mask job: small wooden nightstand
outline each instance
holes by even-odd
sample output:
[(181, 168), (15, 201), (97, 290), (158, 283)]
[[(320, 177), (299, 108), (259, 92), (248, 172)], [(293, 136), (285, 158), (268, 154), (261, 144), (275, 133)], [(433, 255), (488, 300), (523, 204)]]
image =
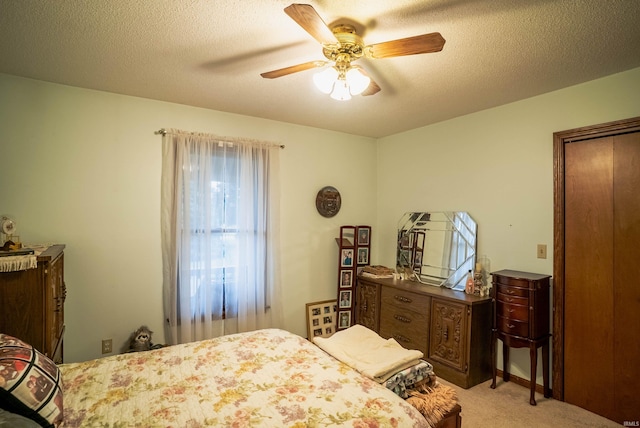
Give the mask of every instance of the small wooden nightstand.
[(542, 346), (542, 356), (544, 397), (550, 397), (549, 380), (549, 343), (550, 333), (549, 310), (549, 298), (550, 276), (532, 273), (509, 270), (503, 270), (491, 273), (493, 286), (491, 292), (493, 308), (493, 325), (491, 337), (492, 367), (492, 373), (493, 381), (490, 388), (496, 388), (496, 340), (500, 339), (503, 343), (503, 378), (505, 382), (509, 381), (509, 347), (515, 348), (528, 347), (530, 351), (531, 366), (530, 371), (530, 405), (536, 405), (535, 397), (537, 358), (537, 349)]

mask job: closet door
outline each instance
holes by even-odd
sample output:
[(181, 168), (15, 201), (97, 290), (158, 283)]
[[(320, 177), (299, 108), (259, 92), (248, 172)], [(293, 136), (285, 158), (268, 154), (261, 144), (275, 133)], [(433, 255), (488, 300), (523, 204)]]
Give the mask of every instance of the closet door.
[(565, 401), (609, 418), (613, 417), (614, 399), (613, 394), (604, 394), (603, 391), (613, 391), (615, 383), (613, 357), (613, 254), (612, 230), (613, 226), (613, 136), (599, 139), (567, 144), (565, 150), (565, 347), (564, 359), (565, 379)]
[(619, 422), (637, 420), (637, 409), (640, 405), (636, 387), (640, 372), (636, 362), (640, 357), (637, 345), (640, 341), (640, 268), (640, 149), (640, 133), (634, 133), (565, 144), (565, 227), (564, 330), (564, 397), (566, 401)]
[(613, 299), (614, 303), (613, 320), (614, 325), (613, 338), (613, 346), (615, 385), (613, 394), (616, 405), (616, 420), (620, 423), (627, 421), (637, 421), (640, 417), (640, 396), (638, 389), (640, 374), (640, 353), (638, 349), (640, 342), (640, 133), (635, 133), (616, 136), (614, 141), (614, 227), (613, 231), (614, 249), (614, 278)]

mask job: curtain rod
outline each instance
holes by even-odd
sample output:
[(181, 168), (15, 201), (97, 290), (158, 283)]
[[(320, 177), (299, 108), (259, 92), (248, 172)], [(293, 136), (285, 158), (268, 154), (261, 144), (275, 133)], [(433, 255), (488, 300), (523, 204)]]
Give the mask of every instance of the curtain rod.
[[(163, 135), (163, 136), (167, 134), (168, 132), (166, 129), (162, 128), (154, 132), (155, 135)], [(285, 148), (285, 145), (279, 145), (280, 148), (283, 149)], [(220, 138), (222, 137), (217, 137), (216, 135), (216, 138)]]

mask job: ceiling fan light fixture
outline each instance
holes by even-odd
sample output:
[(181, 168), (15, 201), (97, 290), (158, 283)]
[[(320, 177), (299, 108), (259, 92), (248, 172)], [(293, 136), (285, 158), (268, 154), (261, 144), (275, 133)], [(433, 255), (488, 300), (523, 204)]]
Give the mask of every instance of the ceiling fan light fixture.
[(369, 77), (364, 75), (358, 68), (351, 68), (346, 74), (346, 79), (351, 95), (358, 95), (368, 88), (371, 81)]
[(345, 79), (338, 79), (335, 83), (333, 90), (331, 93), (331, 98), (341, 101), (346, 101), (351, 99), (351, 94), (348, 83)]
[(313, 79), (314, 83), (318, 89), (322, 92), (326, 94), (330, 94), (334, 88), (334, 84), (338, 78), (339, 74), (335, 67), (330, 67), (313, 75)]
[[(322, 52), (325, 57), (333, 66), (315, 75), (313, 79), (319, 90), (335, 99), (342, 100), (348, 100), (353, 95), (361, 94), (365, 96), (370, 96), (378, 93), (381, 89), (379, 85), (369, 77), (367, 72), (358, 66), (352, 67), (351, 63), (363, 57), (371, 59), (395, 57), (438, 52), (442, 50), (446, 41), (440, 33), (436, 32), (366, 45), (358, 34), (354, 25), (342, 22), (329, 27), (311, 5), (294, 3), (284, 9), (287, 15), (295, 21), (298, 25), (322, 45)], [(271, 79), (327, 65), (328, 61), (311, 61), (260, 74), (264, 78)]]
[(330, 94), (332, 99), (341, 100), (350, 100), (351, 96), (360, 94), (370, 86), (371, 79), (365, 75), (356, 67), (351, 67), (347, 64), (343, 69), (348, 67), (346, 72), (338, 70), (338, 67), (330, 67), (318, 73), (314, 74), (313, 79), (314, 83), (319, 90), (326, 94)]

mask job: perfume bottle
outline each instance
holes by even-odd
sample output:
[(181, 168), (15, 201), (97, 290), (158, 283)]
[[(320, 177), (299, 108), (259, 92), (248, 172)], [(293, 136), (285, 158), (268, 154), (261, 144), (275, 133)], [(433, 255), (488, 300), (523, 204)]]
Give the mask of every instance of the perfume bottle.
[(466, 283), (465, 292), (468, 294), (473, 294), (474, 292), (474, 280), (471, 269), (468, 271), (468, 275)]

